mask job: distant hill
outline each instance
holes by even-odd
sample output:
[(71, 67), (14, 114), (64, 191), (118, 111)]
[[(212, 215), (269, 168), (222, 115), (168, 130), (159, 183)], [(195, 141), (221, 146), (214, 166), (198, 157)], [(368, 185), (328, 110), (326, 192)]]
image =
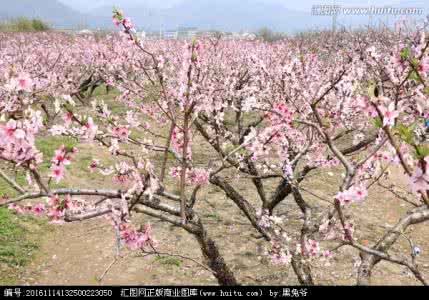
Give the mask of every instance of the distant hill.
[(129, 7), (142, 5), (143, 6), (155, 9), (163, 9), (168, 8), (182, 1), (183, 0), (120, 0), (57, 0), (64, 4), (69, 6), (78, 11), (85, 13), (92, 11), (97, 8), (104, 7), (109, 7), (111, 11), (112, 6)]
[[(135, 24), (148, 30), (159, 30), (160, 26), (163, 30), (174, 29), (180, 26), (192, 26), (201, 29), (214, 29), (226, 31), (256, 30), (262, 27), (268, 27), (276, 31), (280, 31), (291, 32), (302, 29), (304, 27), (308, 29), (324, 26), (330, 23), (330, 19), (322, 18), (311, 18), (310, 13), (295, 11), (287, 9), (284, 5), (279, 4), (275, 1), (271, 2), (262, 2), (258, 0), (183, 0), (170, 8), (162, 9), (156, 9), (148, 5), (136, 4), (133, 5), (129, 3), (121, 6), (127, 16), (131, 17)], [(103, 5), (92, 10), (89, 13), (95, 16), (99, 16), (110, 17), (112, 6)]]
[[(15, 18), (22, 16), (30, 18), (41, 18), (57, 28), (68, 28), (72, 29), (89, 28), (113, 28), (111, 18), (112, 8), (116, 3), (133, 21), (140, 29), (153, 31), (164, 30), (171, 30), (181, 27), (195, 27), (205, 30), (212, 29), (237, 32), (242, 30), (253, 31), (266, 27), (278, 32), (294, 32), (315, 29), (331, 28), (332, 18), (328, 16), (312, 16), (310, 6), (313, 0), (302, 0), (298, 3), (289, 2), (283, 0), (136, 0), (12, 0), (5, 4), (0, 6), (0, 20)], [(369, 25), (369, 16), (338, 16), (337, 21), (338, 27), (361, 26)], [(421, 4), (422, 0), (407, 0), (393, 6), (423, 7), (428, 8), (427, 4)], [(374, 19), (373, 25), (379, 21), (388, 22), (392, 25), (396, 18), (392, 16), (383, 16)], [(338, 5), (343, 2), (356, 4), (358, 0), (338, 1)], [(301, 11), (291, 9), (286, 7), (300, 7), (305, 9)], [(380, 0), (378, 6), (392, 0)], [(422, 17), (428, 13), (427, 9)]]
[(111, 26), (111, 20), (85, 14), (76, 11), (56, 0), (12, 0), (5, 4), (0, 6), (0, 20), (14, 19), (20, 17), (35, 18), (39, 18), (47, 22), (51, 25), (57, 28), (67, 28), (71, 29), (104, 27)]
[(306, 23), (310, 23), (307, 13), (290, 10), (279, 4), (263, 2), (255, 0), (219, 0), (215, 1), (207, 0), (199, 0), (197, 1), (187, 0), (165, 11), (166, 19), (170, 19), (169, 16), (177, 16), (177, 22), (191, 26), (195, 26), (208, 29), (213, 28), (229, 31), (250, 30), (256, 30), (264, 26), (268, 27), (276, 31), (293, 31), (301, 27)]

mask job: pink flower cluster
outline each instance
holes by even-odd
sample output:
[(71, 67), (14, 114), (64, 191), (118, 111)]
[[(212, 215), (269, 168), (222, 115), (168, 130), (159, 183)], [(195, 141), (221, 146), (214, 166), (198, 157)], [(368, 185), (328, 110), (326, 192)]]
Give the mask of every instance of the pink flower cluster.
[(19, 214), (30, 214), (38, 216), (41, 216), (45, 214), (49, 217), (51, 224), (62, 224), (64, 221), (61, 219), (64, 217), (66, 210), (74, 210), (79, 209), (82, 205), (78, 200), (72, 199), (70, 195), (66, 195), (65, 199), (60, 199), (58, 195), (54, 195), (49, 197), (47, 203), (48, 207), (43, 203), (38, 203), (34, 205), (27, 204), (22, 206), (13, 203), (8, 206), (9, 209), (14, 210)]
[[(186, 172), (186, 183), (192, 185), (206, 185), (209, 183), (210, 171), (205, 169), (199, 168), (195, 168), (191, 169), (187, 169)], [(173, 167), (170, 172), (170, 175), (174, 178), (180, 178), (181, 171), (181, 167), (179, 166), (177, 167)]]
[(13, 91), (23, 91), (30, 92), (33, 86), (33, 81), (28, 73), (21, 73), (16, 77), (12, 77), (9, 82), (6, 86), (7, 89)]
[(55, 179), (56, 183), (59, 183), (63, 178), (65, 174), (65, 166), (70, 165), (71, 161), (71, 154), (73, 154), (77, 153), (77, 148), (68, 149), (63, 145), (58, 149), (56, 150), (54, 155), (51, 161), (52, 162), (51, 169), (50, 167), (51, 171), (50, 177)]
[(15, 203), (13, 203), (8, 206), (9, 209), (14, 210), (19, 214), (31, 214), (39, 216), (43, 214), (45, 211), (45, 206), (43, 203), (39, 203), (33, 206), (28, 204), (29, 205), (20, 206)]
[(390, 127), (394, 126), (395, 119), (398, 118), (399, 114), (399, 109), (398, 111), (395, 107), (395, 103), (386, 98), (385, 99), (385, 104), (379, 106), (379, 109), (383, 117), (383, 126), (387, 126)]
[(3, 132), (3, 137), (5, 142), (10, 142), (14, 140), (15, 139), (19, 140), (25, 138), (25, 132), (22, 128), (22, 124), (13, 119), (10, 119), (6, 124), (1, 127), (1, 128)]
[(15, 162), (19, 164), (30, 161), (34, 161), (36, 164), (42, 162), (42, 155), (36, 148), (34, 144), (34, 139), (35, 129), (31, 123), (24, 123), (10, 118), (9, 120), (5, 125), (0, 124), (0, 158)]
[(414, 193), (424, 192), (428, 190), (429, 190), (429, 162), (429, 157), (426, 157), (424, 161), (424, 165), (425, 165), (423, 168), (420, 165), (416, 167), (413, 176), (411, 176), (410, 181), (411, 188)]
[(156, 247), (157, 241), (153, 239), (152, 234), (152, 228), (149, 223), (145, 224), (143, 232), (137, 231), (133, 226), (128, 223), (123, 223), (119, 225), (120, 237), (124, 244), (132, 250), (136, 250), (140, 249), (142, 250), (148, 247)]
[(134, 169), (125, 162), (123, 161), (121, 162), (115, 166), (116, 172), (116, 174), (113, 179), (115, 183), (121, 184), (125, 184), (132, 176), (133, 170)]
[(354, 202), (360, 202), (364, 200), (368, 195), (367, 188), (362, 185), (355, 185), (345, 191), (337, 193), (336, 197), (334, 198), (342, 205), (346, 205), (350, 204)]
[(319, 243), (317, 241), (310, 239), (308, 239), (305, 245), (305, 249), (304, 254), (308, 255), (311, 257), (316, 257), (319, 255), (320, 249)]
[(292, 256), (288, 250), (285, 250), (280, 242), (276, 240), (275, 240), (271, 242), (271, 248), (269, 252), (268, 251), (269, 257), (270, 257), (273, 264), (278, 265), (289, 265), (291, 261), (292, 257)]
[[(176, 127), (175, 126), (171, 139), (171, 143), (174, 150), (180, 154), (182, 154), (183, 150), (184, 140), (184, 134), (182, 130)], [(192, 138), (189, 131), (189, 140), (187, 152), (187, 157), (190, 161), (192, 158), (191, 144)]]
[(271, 112), (267, 114), (273, 126), (278, 125), (287, 125), (285, 124), (291, 125), (293, 117), (293, 112), (283, 103), (279, 103), (281, 104), (277, 104)]
[(266, 229), (271, 227), (274, 225), (282, 223), (282, 219), (281, 218), (270, 214), (268, 210), (262, 210), (257, 213), (258, 219), (258, 225)]
[(118, 139), (123, 142), (126, 142), (128, 139), (130, 133), (128, 127), (126, 126), (117, 126), (112, 129), (112, 135)]
[(100, 161), (97, 159), (93, 159), (88, 167), (91, 173), (96, 171), (100, 166)]
[(358, 96), (356, 99), (356, 103), (357, 109), (364, 113), (366, 116), (371, 117), (376, 117), (377, 115), (377, 113), (368, 96)]
[[(120, 10), (115, 9), (113, 12), (112, 20), (115, 26), (118, 27), (122, 24), (123, 28), (123, 33), (129, 33), (131, 32), (135, 34), (136, 30), (134, 25), (129, 18), (124, 18), (123, 14), (124, 13)], [(127, 35), (128, 42), (132, 43), (133, 42), (134, 42), (135, 37), (131, 35)]]
[(87, 121), (86, 122), (83, 127), (83, 129), (85, 133), (85, 137), (89, 140), (93, 140), (95, 137), (97, 133), (98, 129), (98, 127), (94, 122), (92, 118), (93, 117), (88, 117)]

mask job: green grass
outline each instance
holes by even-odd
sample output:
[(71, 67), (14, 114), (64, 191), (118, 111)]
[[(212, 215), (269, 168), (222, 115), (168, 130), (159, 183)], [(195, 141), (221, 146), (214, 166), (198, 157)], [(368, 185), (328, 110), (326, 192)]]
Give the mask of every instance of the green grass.
[(106, 96), (115, 97), (120, 95), (120, 91), (112, 87), (107, 95), (106, 85), (105, 84), (101, 84), (101, 85), (97, 87), (94, 91), (92, 95), (93, 97), (102, 96)]
[(107, 104), (108, 108), (112, 113), (113, 114), (118, 115), (116, 114), (123, 115), (121, 114), (125, 115), (128, 109), (127, 106), (120, 102), (115, 100), (116, 96), (109, 94), (110, 95), (98, 96), (97, 99), (104, 100), (105, 104)]
[(171, 265), (175, 266), (180, 267), (182, 262), (180, 259), (175, 257), (161, 256), (162, 257), (157, 257), (156, 260), (157, 261), (161, 264), (164, 265)]
[(75, 147), (77, 144), (77, 140), (73, 138), (68, 137), (56, 136), (52, 136), (50, 137), (40, 138), (36, 140), (36, 145), (37, 149), (43, 153), (44, 163), (48, 162), (50, 166), (50, 160), (51, 160), (55, 152), (61, 145), (65, 145), (67, 147)]
[[(13, 197), (17, 195), (17, 193), (6, 181), (1, 178), (0, 179), (0, 197), (4, 196)], [(11, 176), (11, 178), (15, 179), (15, 180), (19, 185), (24, 186), (25, 186), (26, 181), (25, 179), (25, 175), (22, 171), (18, 171), (16, 175), (17, 176)]]
[(0, 31), (11, 32), (26, 32), (43, 31), (47, 31), (51, 29), (49, 25), (45, 22), (39, 19), (30, 19), (23, 17), (17, 19), (1, 23), (0, 24)]
[(51, 160), (56, 150), (60, 148), (64, 144), (67, 148), (71, 147), (75, 147), (77, 144), (77, 140), (69, 137), (55, 136), (47, 137), (37, 139), (35, 143), (38, 150), (43, 153), (43, 162), (41, 165), (41, 171), (46, 170), (50, 168), (51, 164)]
[(222, 221), (221, 220), (221, 218), (219, 214), (215, 213), (208, 213), (210, 214), (206, 214), (203, 216), (214, 220), (218, 222)]
[(36, 241), (32, 239), (32, 235), (36, 229), (38, 231), (46, 225), (46, 220), (38, 219), (28, 216), (21, 216), (19, 217), (7, 208), (0, 208), (0, 285), (9, 284), (15, 284), (19, 270), (19, 268), (25, 266), (32, 258), (34, 253), (38, 248)]
[[(50, 137), (46, 137), (40, 138), (36, 140), (36, 145), (37, 149), (43, 153), (43, 162), (38, 169), (43, 173), (41, 174), (46, 174), (51, 166), (51, 161), (54, 154), (56, 150), (60, 148), (62, 144), (67, 148), (77, 147), (77, 140), (73, 138), (68, 137), (56, 136), (52, 136)], [(58, 185), (52, 180), (49, 186), (52, 188), (65, 188), (68, 186), (62, 180)], [(69, 165), (65, 168), (69, 169)]]

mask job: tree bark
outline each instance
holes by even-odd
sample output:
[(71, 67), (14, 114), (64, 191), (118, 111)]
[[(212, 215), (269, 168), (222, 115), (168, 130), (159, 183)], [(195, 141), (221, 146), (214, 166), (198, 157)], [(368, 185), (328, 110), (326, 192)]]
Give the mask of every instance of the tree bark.
[(209, 266), (214, 273), (214, 275), (218, 281), (219, 285), (226, 286), (234, 286), (239, 285), (233, 273), (227, 265), (216, 244), (208, 235), (201, 222), (199, 222), (198, 230), (190, 232), (196, 237), (199, 244), (204, 257), (207, 261)]
[(311, 269), (309, 265), (304, 263), (301, 261), (301, 257), (295, 254), (292, 258), (291, 263), (295, 273), (297, 276), (300, 284), (302, 285), (313, 286), (314, 282), (311, 273)]

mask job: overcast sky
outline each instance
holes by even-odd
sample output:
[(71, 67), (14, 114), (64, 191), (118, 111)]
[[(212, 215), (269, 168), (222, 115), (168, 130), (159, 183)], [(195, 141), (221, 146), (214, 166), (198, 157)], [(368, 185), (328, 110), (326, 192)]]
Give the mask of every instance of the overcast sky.
[[(299, 1), (291, 0), (256, 0), (254, 1), (265, 2), (280, 4), (290, 9), (305, 11), (309, 11), (313, 5), (328, 4), (336, 3), (347, 6), (357, 6), (361, 7), (369, 4), (372, 6), (383, 6), (390, 5), (388, 6), (406, 5), (412, 7), (422, 7), (426, 8), (429, 7), (429, 1), (425, 0), (297, 0)], [(76, 9), (83, 11), (88, 11), (99, 6), (110, 5), (122, 6), (127, 5), (143, 4), (155, 8), (165, 8), (174, 5), (183, 1), (200, 1), (198, 0), (90, 0), (59, 0), (62, 2)], [(211, 1), (216, 2), (216, 0)]]
[[(299, 14), (306, 13), (311, 14), (312, 6), (317, 5), (330, 5), (334, 4), (346, 7), (387, 7), (397, 8), (401, 7), (414, 8), (423, 8), (423, 15), (409, 16), (409, 18), (417, 20), (419, 22), (429, 15), (429, 0), (244, 0), (234, 0), (234, 8), (243, 6), (243, 12), (245, 12), (246, 3), (253, 2), (260, 2), (281, 5), (289, 10), (295, 11)], [(58, 0), (75, 9), (85, 13), (90, 13), (94, 15), (101, 11), (110, 11), (110, 8), (114, 6), (136, 13), (143, 11), (151, 15), (151, 8), (155, 16), (158, 9), (169, 8), (182, 2), (206, 2), (211, 1), (211, 7), (216, 4), (217, 0), (64, 0)], [(375, 25), (382, 23), (391, 27), (401, 16), (389, 16), (385, 15), (371, 16), (362, 16), (340, 15), (335, 19), (338, 26), (347, 28), (371, 24)], [(309, 26), (323, 27), (331, 21), (326, 17), (322, 17), (312, 19), (313, 22), (305, 22), (304, 19), (300, 19), (300, 24), (294, 23), (299, 25), (299, 30), (307, 30)], [(209, 16), (210, 10), (204, 15), (211, 20), (210, 24), (214, 23), (213, 16)], [(218, 0), (223, 3), (221, 7), (225, 7), (225, 3), (233, 0)], [(200, 21), (196, 26), (200, 26), (206, 21)], [(264, 16), (264, 11), (260, 11), (261, 15)], [(139, 10), (139, 6), (144, 8)], [(132, 17), (132, 12), (128, 14)], [(230, 19), (229, 23), (233, 23)]]

